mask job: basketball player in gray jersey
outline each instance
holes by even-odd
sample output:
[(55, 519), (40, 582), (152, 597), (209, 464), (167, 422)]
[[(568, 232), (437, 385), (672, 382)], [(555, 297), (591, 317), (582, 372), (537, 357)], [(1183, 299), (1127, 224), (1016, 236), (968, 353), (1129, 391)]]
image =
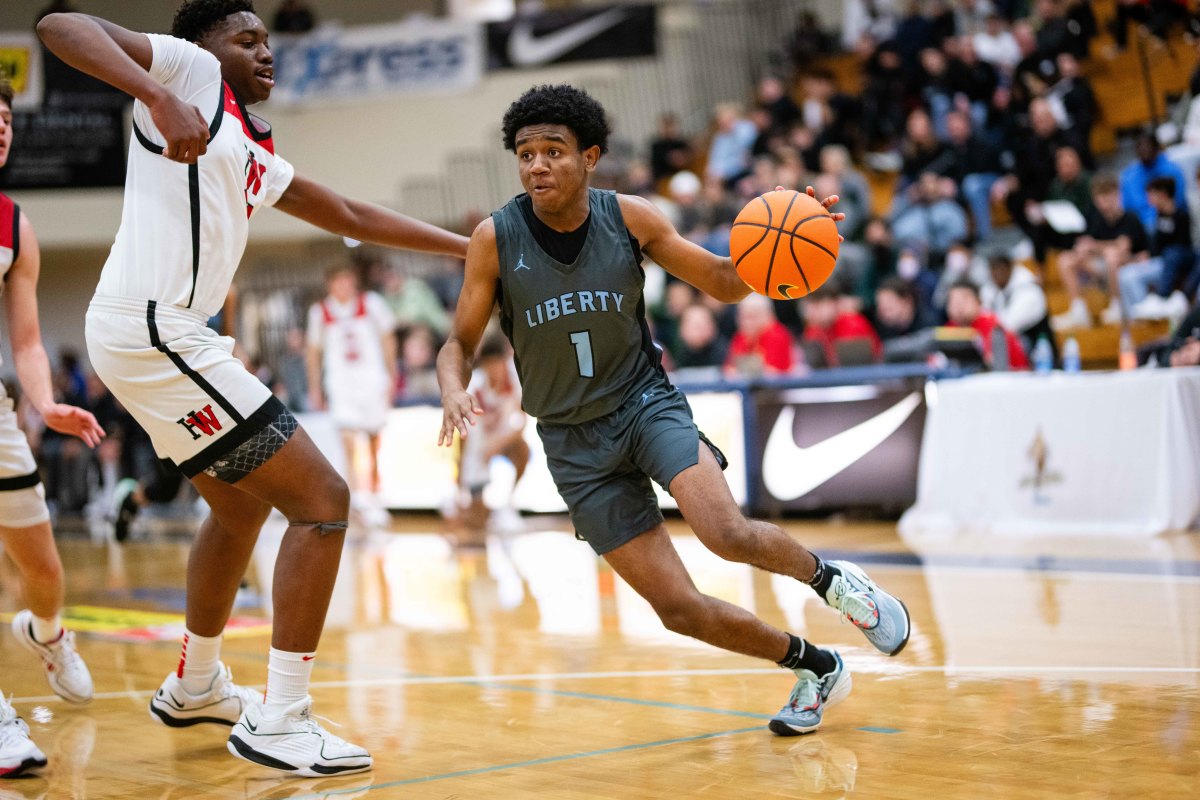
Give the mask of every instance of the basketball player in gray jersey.
[(776, 734), (794, 735), (817, 730), (825, 708), (845, 698), (852, 682), (840, 655), (769, 626), (743, 609), (698, 592), (671, 543), (650, 480), (669, 490), (699, 539), (717, 555), (809, 583), (826, 602), (856, 624), (879, 651), (895, 656), (907, 643), (911, 624), (905, 607), (849, 562), (822, 561), (773, 524), (743, 518), (723, 478), (724, 456), (697, 431), (686, 399), (668, 380), (646, 325), (641, 262), (643, 252), (672, 274), (720, 300), (734, 303), (750, 293), (729, 261), (686, 241), (654, 206), (643, 199), (588, 188), (589, 178), (606, 149), (609, 130), (604, 109), (584, 91), (564, 85), (534, 87), (510, 106), (503, 120), (504, 145), (516, 154), (525, 192), (478, 225), (471, 238), (453, 330), (437, 361), (444, 413), (439, 444), (451, 445), (455, 431), (466, 437), (481, 409), (466, 389), (470, 363), (497, 301), (503, 329), (513, 344), (525, 410), (536, 418), (550, 469), (576, 530), (654, 609), (667, 628), (731, 651), (768, 659), (795, 671), (797, 680), (789, 700), (769, 725)]

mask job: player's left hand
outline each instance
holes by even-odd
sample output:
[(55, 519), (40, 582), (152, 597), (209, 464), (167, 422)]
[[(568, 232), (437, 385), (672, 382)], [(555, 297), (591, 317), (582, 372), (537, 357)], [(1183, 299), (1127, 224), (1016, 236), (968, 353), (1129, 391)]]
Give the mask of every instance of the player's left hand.
[(74, 406), (63, 404), (54, 404), (42, 410), (42, 415), (48, 427), (58, 432), (79, 438), (91, 448), (95, 448), (106, 434), (102, 427), (98, 423), (93, 414), (85, 410)]
[(460, 438), (465, 438), (468, 434), (468, 426), (476, 425), (475, 418), (484, 412), (473, 396), (467, 390), (447, 393), (443, 398), (443, 422), (438, 440), (438, 446), (452, 446), (455, 430), (459, 433)]

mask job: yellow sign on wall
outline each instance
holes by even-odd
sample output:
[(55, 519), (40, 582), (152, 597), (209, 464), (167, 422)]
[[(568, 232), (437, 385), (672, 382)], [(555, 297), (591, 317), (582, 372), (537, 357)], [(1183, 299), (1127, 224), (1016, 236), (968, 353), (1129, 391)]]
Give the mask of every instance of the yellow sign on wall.
[(42, 103), (41, 50), (33, 33), (0, 31), (0, 77), (8, 80), (15, 90), (14, 107), (18, 109), (38, 108)]

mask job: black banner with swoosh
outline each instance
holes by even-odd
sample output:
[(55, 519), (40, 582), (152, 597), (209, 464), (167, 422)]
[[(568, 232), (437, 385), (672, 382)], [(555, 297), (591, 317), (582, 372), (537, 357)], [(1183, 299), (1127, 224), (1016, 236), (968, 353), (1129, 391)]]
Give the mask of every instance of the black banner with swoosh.
[(654, 5), (622, 5), (617, 6), (548, 11), (530, 15), (519, 15), (511, 20), (487, 24), (488, 66), (490, 70), (525, 68), (568, 62), (616, 58), (651, 57), (657, 55), (657, 11)]

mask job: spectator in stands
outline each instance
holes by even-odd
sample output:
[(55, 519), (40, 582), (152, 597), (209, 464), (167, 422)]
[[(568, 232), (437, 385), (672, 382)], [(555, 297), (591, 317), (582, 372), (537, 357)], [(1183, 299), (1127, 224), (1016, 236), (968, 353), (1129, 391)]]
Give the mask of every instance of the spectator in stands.
[(1003, 254), (994, 254), (989, 259), (989, 278), (981, 290), (982, 305), (995, 316), (1003, 327), (1019, 336), (1027, 352), (1031, 352), (1038, 339), (1044, 337), (1049, 341), (1056, 362), (1058, 358), (1056, 340), (1051, 329), (1046, 296), (1036, 276), (1024, 264), (1016, 263), (1008, 256)]
[[(1051, 183), (1045, 199), (1046, 203), (1069, 203), (1077, 209), (1085, 221), (1095, 215), (1090, 186), (1092, 175), (1084, 170), (1078, 153), (1072, 146), (1059, 147), (1055, 154), (1055, 178)], [(1035, 259), (1040, 263), (1045, 263), (1049, 249), (1066, 250), (1072, 248), (1081, 231), (1058, 231), (1047, 221), (1044, 204), (1032, 203), (1026, 205), (1027, 233), (1033, 245)]]
[(1069, 53), (1078, 58), (1086, 58), (1088, 53), (1088, 42), (1095, 32), (1095, 21), (1087, 4), (1074, 5), (1069, 7), (1065, 0), (1035, 0), (1035, 15), (1039, 22), (1037, 33), (1038, 50), (1045, 56), (1052, 58), (1064, 53)]
[(955, 26), (955, 33), (961, 36), (974, 36), (986, 30), (989, 20), (996, 15), (995, 8), (991, 0), (959, 0), (954, 4)]
[(757, 106), (769, 114), (771, 127), (778, 130), (785, 130), (801, 119), (801, 110), (790, 94), (787, 86), (782, 79), (774, 75), (767, 75), (760, 80), (757, 89)]
[(972, 41), (979, 58), (993, 65), (1003, 74), (1010, 75), (1022, 57), (1021, 51), (1009, 27), (1008, 21), (998, 13), (992, 13), (987, 17), (983, 31), (974, 34)]
[(858, 145), (854, 134), (858, 112), (858, 101), (853, 97), (838, 90), (837, 84), (832, 73), (825, 69), (810, 69), (801, 80), (804, 99), (801, 109), (803, 124), (814, 132), (818, 149), (830, 144), (840, 144), (850, 147)]
[(1138, 135), (1135, 146), (1137, 158), (1120, 172), (1121, 202), (1125, 210), (1134, 213), (1142, 222), (1148, 232), (1154, 230), (1157, 212), (1150, 202), (1147, 189), (1151, 180), (1158, 177), (1169, 177), (1173, 179), (1176, 190), (1175, 202), (1178, 206), (1186, 208), (1187, 202), (1185, 185), (1186, 179), (1179, 167), (1162, 154), (1158, 141), (1152, 132), (1146, 131)]
[[(919, 53), (921, 73), (919, 80), (920, 96), (923, 106), (929, 110), (927, 117), (923, 108), (910, 114), (909, 139), (917, 144), (911, 126), (914, 115), (919, 113), (932, 123), (933, 138), (943, 142), (947, 137), (944, 120), (946, 115), (953, 106), (956, 88), (952, 79), (946, 54), (940, 49), (928, 46)], [(906, 163), (905, 175), (910, 175)]]
[(878, 336), (867, 319), (859, 313), (850, 310), (842, 303), (843, 293), (838, 280), (831, 279), (802, 300), (806, 325), (804, 334), (805, 348), (811, 367), (832, 367), (844, 365), (843, 361), (849, 360), (853, 363), (864, 363), (880, 359), (882, 347)]
[(429, 326), (439, 335), (445, 335), (449, 330), (451, 320), (449, 314), (433, 289), (420, 277), (409, 275), (394, 267), (387, 267), (382, 274), (382, 296), (398, 327), (406, 327), (420, 324)]
[(1173, 25), (1183, 25), (1188, 16), (1188, 4), (1183, 0), (1117, 0), (1115, 15), (1109, 24), (1111, 33), (1118, 49), (1124, 50), (1128, 43), (1128, 28), (1130, 22), (1143, 26), (1147, 33), (1164, 43)]
[(1096, 212), (1090, 220), (1084, 235), (1079, 237), (1072, 249), (1061, 254), (1058, 261), (1059, 271), (1070, 301), (1069, 309), (1051, 319), (1055, 330), (1091, 327), (1092, 319), (1081, 293), (1081, 284), (1088, 276), (1103, 276), (1107, 278), (1110, 303), (1101, 316), (1106, 325), (1121, 321), (1122, 313), (1118, 296), (1118, 269), (1130, 262), (1147, 258), (1149, 244), (1145, 229), (1136, 215), (1123, 209), (1117, 179), (1110, 174), (1101, 172), (1092, 180), (1092, 197)]
[(868, 256), (863, 274), (863, 282), (856, 288), (860, 296), (869, 301), (875, 297), (875, 288), (885, 279), (896, 273), (897, 269), (898, 250), (895, 245), (890, 225), (886, 219), (881, 217), (873, 217), (868, 221), (863, 234), (863, 240), (867, 250)]
[(939, 264), (951, 246), (966, 241), (969, 233), (967, 215), (942, 183), (937, 173), (929, 171), (922, 174), (916, 188), (916, 197), (914, 202), (892, 218), (892, 227), (896, 244), (900, 247), (919, 251), (926, 254), (930, 263)]
[(436, 374), (435, 359), (438, 344), (436, 337), (431, 328), (425, 325), (416, 325), (404, 331), (402, 343), (398, 387), (399, 395), (406, 399), (437, 399), (439, 391)]
[[(907, 82), (900, 55), (894, 43), (889, 41), (881, 45), (872, 52), (866, 62), (866, 79), (861, 98), (862, 128), (866, 147), (875, 152), (875, 158), (879, 159), (880, 154), (893, 148), (905, 127), (905, 101)], [(888, 165), (891, 171), (895, 171), (896, 167)]]
[(305, 355), (306, 345), (304, 333), (300, 328), (288, 328), (286, 335), (287, 350), (280, 360), (277, 371), (277, 380), (278, 384), (276, 393), (292, 412), (299, 413), (307, 411), (308, 384), (307, 367)]
[(822, 147), (819, 156), (821, 173), (831, 175), (837, 178), (842, 190), (839, 194), (839, 210), (844, 211), (846, 207), (851, 207), (863, 215), (857, 223), (850, 223), (850, 214), (838, 227), (841, 234), (849, 241), (861, 239), (871, 207), (871, 192), (865, 176), (855, 168), (851, 160), (850, 151), (842, 145), (831, 144)]
[(763, 295), (750, 294), (737, 305), (737, 331), (731, 342), (725, 365), (727, 374), (751, 377), (762, 375), (777, 375), (790, 373), (795, 365), (794, 342), (791, 334), (776, 318), (771, 300)]
[(681, 136), (678, 118), (675, 113), (663, 113), (659, 120), (658, 134), (650, 143), (650, 160), (653, 177), (656, 181), (669, 177), (682, 170), (686, 169), (692, 158), (691, 144)]
[[(1126, 313), (1134, 319), (1181, 319), (1188, 311), (1189, 303), (1185, 292), (1193, 292), (1195, 288), (1196, 253), (1192, 240), (1190, 215), (1187, 206), (1176, 203), (1177, 186), (1171, 177), (1158, 177), (1151, 180), (1147, 188), (1150, 204), (1155, 210), (1155, 222), (1150, 238), (1150, 259), (1136, 261), (1121, 268), (1119, 275), (1120, 293)], [(1156, 292), (1149, 291), (1152, 284), (1157, 288)]]
[(805, 10), (798, 17), (796, 27), (789, 44), (788, 50), (793, 67), (797, 68), (834, 53), (837, 48), (834, 39), (821, 28), (819, 21), (813, 12)]
[[(1029, 370), (1030, 363), (1020, 340), (1014, 333), (1005, 329), (993, 314), (985, 310), (982, 303), (979, 287), (969, 280), (960, 280), (950, 288), (947, 310), (949, 327), (973, 328), (979, 335), (979, 343), (985, 364), (994, 369)], [(1003, 329), (1008, 357), (1008, 365), (995, 364), (993, 349), (993, 333), (998, 328)]]
[(1057, 58), (1059, 80), (1048, 90), (1046, 95), (1062, 129), (1073, 133), (1080, 141), (1090, 141), (1091, 132), (1099, 111), (1098, 104), (1090, 82), (1080, 74), (1079, 62), (1072, 53), (1061, 53)]
[(899, 213), (907, 203), (916, 199), (917, 191), (916, 185), (922, 173), (932, 168), (936, 170), (936, 165), (940, 163), (944, 156), (946, 147), (937, 137), (929, 113), (922, 108), (917, 108), (909, 114), (906, 124), (906, 137), (901, 146), (903, 161), (901, 176), (893, 206), (893, 214)]
[(689, 283), (667, 276), (661, 299), (650, 308), (650, 316), (657, 339), (667, 350), (674, 354), (678, 351), (678, 339), (679, 327), (683, 313), (688, 307), (696, 302), (697, 292)]
[(1013, 24), (1011, 29), (1021, 54), (1021, 58), (1014, 69), (1011, 81), (1014, 108), (1018, 111), (1023, 111), (1029, 108), (1033, 99), (1040, 96), (1054, 80), (1056, 72), (1055, 54), (1047, 54), (1040, 50), (1034, 29), (1030, 22), (1023, 20)]
[(1055, 173), (1048, 167), (1055, 163), (1055, 154), (1060, 147), (1070, 146), (1079, 154), (1084, 165), (1090, 164), (1090, 152), (1085, 143), (1080, 141), (1077, 134), (1060, 129), (1048, 101), (1039, 97), (1030, 104), (1028, 128), (1020, 131), (1014, 138), (1011, 152), (1012, 172), (993, 185), (993, 199), (1003, 200), (1012, 219), (1029, 235), (1033, 226), (1026, 213), (1028, 206), (1043, 201), (1047, 196)]
[(897, 276), (891, 276), (883, 281), (876, 290), (875, 301), (876, 330), (885, 347), (890, 340), (909, 336), (934, 326), (935, 322), (932, 314), (921, 302), (912, 284)]
[(759, 132), (751, 121), (743, 117), (739, 105), (731, 103), (717, 105), (714, 117), (715, 131), (710, 144), (706, 169), (706, 176), (718, 179), (728, 186), (748, 171), (750, 153)]
[(685, 308), (680, 319), (678, 342), (674, 352), (676, 369), (687, 369), (720, 367), (725, 363), (730, 343), (721, 336), (717, 326), (717, 320), (710, 309), (700, 304), (693, 304)]
[(950, 85), (954, 93), (956, 106), (961, 108), (964, 102), (974, 125), (983, 125), (987, 117), (989, 104), (999, 83), (999, 73), (993, 65), (979, 58), (972, 38), (965, 36), (955, 40), (956, 55), (949, 63)]
[(842, 24), (842, 45), (847, 50), (851, 50), (865, 37), (877, 42), (884, 42), (892, 39), (896, 31), (901, 3), (901, 0), (845, 0), (842, 4), (843, 15)]
[(311, 9), (304, 0), (284, 0), (277, 11), (273, 23), (273, 30), (280, 33), (304, 33), (312, 30), (315, 26), (315, 16)]
[(946, 124), (948, 136), (948, 145), (943, 158), (937, 165), (939, 173), (953, 182), (954, 190), (971, 212), (975, 227), (975, 239), (986, 242), (991, 236), (991, 188), (1001, 176), (1000, 154), (987, 141), (974, 134), (970, 116), (964, 111), (958, 110), (947, 114)]

